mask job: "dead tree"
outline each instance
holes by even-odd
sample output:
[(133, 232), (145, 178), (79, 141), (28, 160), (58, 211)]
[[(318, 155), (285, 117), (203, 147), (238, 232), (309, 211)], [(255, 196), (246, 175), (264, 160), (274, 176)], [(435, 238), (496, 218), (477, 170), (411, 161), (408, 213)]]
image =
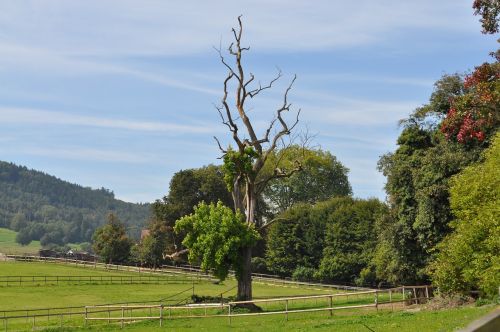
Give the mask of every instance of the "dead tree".
[[(255, 216), (257, 200), (265, 187), (271, 180), (290, 176), (301, 169), (301, 163), (296, 161), (295, 166), (284, 169), (279, 167), (279, 161), (274, 165), (274, 171), (269, 174), (262, 174), (263, 168), (269, 158), (279, 147), (283, 143), (285, 138), (290, 136), (299, 121), (300, 109), (296, 113), (292, 122), (288, 124), (283, 115), (287, 112), (291, 112), (291, 105), (288, 100), (288, 95), (296, 79), (295, 75), (283, 94), (283, 101), (277, 109), (273, 110), (274, 117), (262, 136), (258, 136), (250, 118), (245, 104), (248, 100), (256, 97), (262, 92), (273, 87), (274, 83), (282, 77), (281, 70), (266, 86), (256, 82), (253, 74), (245, 72), (242, 60), (243, 54), (251, 48), (241, 46), (243, 29), (241, 15), (238, 19), (238, 28), (232, 28), (234, 40), (228, 47), (229, 58), (234, 61), (228, 61), (221, 49), (217, 49), (222, 63), (228, 70), (223, 86), (223, 97), (220, 105), (216, 107), (223, 124), (228, 128), (235, 145), (235, 149), (223, 148), (219, 140), (214, 137), (223, 155), (225, 165), (230, 164), (225, 170), (234, 203), (234, 208), (245, 215), (247, 224), (255, 224), (256, 220)], [(251, 246), (242, 248), (241, 255), (243, 270), (238, 279), (238, 288), (237, 299), (242, 300), (248, 300), (252, 298), (251, 263), (252, 250)], [(230, 95), (234, 96), (234, 103), (229, 97)]]

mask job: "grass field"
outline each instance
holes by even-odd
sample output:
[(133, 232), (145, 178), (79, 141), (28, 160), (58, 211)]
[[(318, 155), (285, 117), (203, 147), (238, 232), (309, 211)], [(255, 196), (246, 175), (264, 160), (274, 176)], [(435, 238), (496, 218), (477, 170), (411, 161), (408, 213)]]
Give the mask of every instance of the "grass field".
[[(4, 228), (0, 228), (0, 253), (7, 254), (17, 255), (24, 254), (38, 254), (38, 252), (41, 248), (40, 241), (33, 241), (29, 244), (27, 246), (23, 246), (15, 242), (17, 232)], [(67, 244), (72, 248), (79, 249), (79, 244)]]
[[(436, 311), (415, 311), (400, 311), (392, 312), (387, 307), (376, 312), (373, 308), (336, 311), (331, 318), (328, 312), (291, 313), (287, 322), (284, 315), (274, 315), (254, 317), (233, 317), (231, 326), (227, 318), (196, 318), (192, 319), (178, 318), (165, 321), (162, 329), (157, 321), (145, 321), (126, 325), (124, 330), (133, 331), (230, 331), (356, 331), (414, 331), (418, 328), (419, 332), (432, 331), (450, 331), (466, 325), (471, 321), (493, 309), (492, 307), (473, 307)], [(23, 310), (27, 309), (90, 305), (120, 302), (152, 301), (171, 296), (184, 290), (185, 292), (173, 297), (174, 301), (185, 299), (193, 293), (193, 284), (92, 284), (72, 285), (64, 284), (56, 285), (0, 286), (0, 310), (11, 310)], [(116, 275), (120, 276), (137, 275), (137, 272), (127, 272), (109, 271), (48, 263), (0, 262), (0, 276), (38, 275), (55, 276)], [(71, 317), (36, 318), (37, 329), (47, 326), (57, 326), (63, 322), (63, 328), (51, 328), (50, 331), (72, 331), (76, 330), (111, 331), (119, 329), (119, 325), (114, 324), (110, 325), (92, 322), (88, 328), (83, 328), (83, 314), (75, 314)], [(327, 290), (285, 287), (254, 283), (254, 297), (275, 297), (318, 294), (330, 294)], [(228, 280), (220, 284), (205, 282), (194, 285), (194, 294), (216, 296), (235, 287), (235, 280)], [(8, 320), (8, 331), (21, 331), (32, 330), (32, 319), (19, 318)], [(373, 302), (373, 297), (354, 297), (349, 300), (349, 304)], [(313, 302), (296, 302), (292, 308), (305, 308), (313, 306)], [(280, 310), (280, 304), (272, 304), (268, 306), (263, 306), (265, 310)], [(234, 288), (224, 296), (234, 295)], [(113, 312), (113, 317), (120, 314)], [(0, 319), (0, 329), (3, 323)], [(18, 315), (26, 313), (21, 311)]]
[[(334, 331), (339, 332), (370, 331), (426, 332), (453, 331), (466, 326), (472, 321), (495, 309), (490, 306), (477, 308), (472, 306), (460, 308), (436, 311), (425, 310), (416, 312), (400, 311), (395, 312), (385, 311), (373, 312), (375, 311), (350, 313), (344, 312), (336, 313), (333, 317), (329, 317), (328, 313), (304, 313), (290, 314), (288, 321), (281, 315), (250, 317), (234, 317), (230, 326), (227, 318), (185, 319), (178, 319), (167, 321), (161, 329), (157, 321), (151, 322), (135, 323), (125, 327), (123, 331), (256, 331)], [(91, 331), (110, 331), (118, 329), (119, 325), (110, 326), (106, 325), (93, 325)]]
[(0, 228), (0, 253), (9, 254), (32, 254), (37, 253), (41, 246), (39, 241), (32, 241), (29, 245), (25, 246), (21, 246), (21, 245), (15, 242), (16, 232), (5, 228)]
[[(48, 286), (0, 286), (0, 310), (72, 306), (133, 301), (149, 301), (167, 297), (193, 286), (191, 283), (184, 284), (146, 284), (139, 284), (123, 285), (117, 284), (99, 285), (70, 285)], [(114, 271), (110, 272), (103, 270), (45, 263), (0, 262), (0, 276), (39, 275), (58, 276), (67, 275), (78, 275), (82, 276), (89, 275), (138, 275), (134, 272), (124, 272)], [(271, 297), (328, 293), (325, 291), (301, 288), (287, 288), (255, 283), (254, 288), (255, 297)], [(208, 282), (194, 285), (194, 291), (197, 295), (216, 296), (232, 288), (237, 284), (234, 280), (227, 280), (219, 285)], [(235, 289), (224, 296), (234, 295)]]

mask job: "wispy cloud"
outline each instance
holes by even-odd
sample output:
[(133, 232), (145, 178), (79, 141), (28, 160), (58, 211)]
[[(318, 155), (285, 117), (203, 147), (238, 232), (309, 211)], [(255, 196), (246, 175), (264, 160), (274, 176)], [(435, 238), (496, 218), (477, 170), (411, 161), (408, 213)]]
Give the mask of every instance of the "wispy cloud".
[(137, 164), (150, 163), (154, 161), (158, 161), (156, 157), (137, 153), (132, 153), (120, 151), (89, 148), (81, 148), (77, 147), (67, 148), (41, 148), (30, 147), (26, 148), (22, 148), (19, 152), (28, 155), (41, 156), (62, 159), (105, 162), (111, 162), (130, 163)]
[[(0, 19), (4, 31), (23, 44), (45, 47), (59, 53), (101, 55), (181, 55), (205, 52), (213, 45), (218, 43), (218, 36), (229, 37), (228, 26), (234, 25), (236, 16), (244, 13), (249, 40), (255, 41), (255, 48), (272, 50), (295, 50), (328, 49), (338, 47), (349, 47), (383, 41), (388, 35), (398, 33), (402, 28), (462, 30), (469, 24), (475, 23), (474, 17), (464, 16), (463, 5), (454, 0), (442, 0), (400, 1), (384, 0), (380, 1), (362, 0), (355, 2), (324, 0), (315, 1), (313, 6), (309, 3), (297, 0), (251, 1), (243, 3), (227, 0), (214, 2), (168, 1), (154, 0), (141, 2), (126, 0), (100, 1), (96, 0), (78, 1), (53, 0), (49, 1), (31, 0), (20, 5), (16, 2), (1, 2)], [(275, 19), (279, 16), (287, 19)]]
[(317, 82), (319, 81), (340, 82), (356, 82), (377, 83), (381, 84), (404, 85), (426, 87), (432, 87), (436, 79), (429, 79), (410, 77), (400, 77), (377, 75), (378, 76), (364, 75), (359, 75), (348, 73), (342, 73), (340, 74), (327, 74), (311, 75), (307, 74), (301, 76), (301, 79)]
[(355, 99), (337, 96), (330, 94), (310, 91), (306, 92), (298, 92), (305, 101), (300, 105), (305, 110), (302, 114), (305, 119), (309, 121), (315, 121), (319, 120), (323, 123), (338, 125), (375, 126), (376, 125), (392, 125), (396, 127), (399, 120), (406, 117), (414, 109), (422, 103), (415, 101), (385, 101), (364, 99)]
[(187, 125), (163, 122), (139, 121), (90, 116), (79, 115), (66, 112), (48, 111), (47, 110), (9, 107), (0, 107), (0, 121), (4, 123), (33, 124), (65, 125), (107, 128), (114, 129), (134, 130), (145, 131), (172, 132), (179, 134), (186, 133), (213, 133), (212, 129), (206, 126), (192, 125)]

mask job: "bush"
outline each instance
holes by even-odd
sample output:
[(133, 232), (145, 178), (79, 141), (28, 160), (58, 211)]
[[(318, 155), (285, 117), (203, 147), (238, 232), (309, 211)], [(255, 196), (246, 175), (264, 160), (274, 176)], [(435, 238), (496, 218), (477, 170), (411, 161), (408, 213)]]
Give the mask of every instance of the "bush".
[(445, 294), (459, 293), (467, 294), (471, 291), (479, 290), (487, 297), (494, 297), (497, 293), (500, 282), (500, 221), (498, 214), (500, 203), (500, 145), (500, 132), (495, 138), (492, 145), (486, 152), (484, 162), (470, 166), (453, 178), (450, 198), (452, 210), (457, 219), (451, 225), (454, 231), (438, 246), (440, 251), (436, 259), (430, 268), (434, 284)]
[(31, 238), (29, 232), (26, 228), (22, 229), (21, 229), (16, 236), (15, 241), (23, 246), (24, 246), (28, 245), (31, 241)]
[(315, 281), (315, 276), (317, 272), (317, 270), (316, 269), (302, 266), (298, 266), (294, 271), (292, 275), (292, 279), (296, 281), (307, 281), (305, 282)]

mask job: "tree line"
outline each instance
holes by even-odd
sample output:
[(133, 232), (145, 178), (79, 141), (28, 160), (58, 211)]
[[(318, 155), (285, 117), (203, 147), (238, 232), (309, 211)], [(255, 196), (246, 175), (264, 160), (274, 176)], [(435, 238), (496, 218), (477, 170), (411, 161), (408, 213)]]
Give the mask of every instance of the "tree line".
[(106, 222), (106, 216), (109, 212), (113, 212), (123, 220), (127, 226), (127, 232), (134, 238), (138, 238), (140, 230), (150, 216), (150, 208), (148, 204), (138, 204), (128, 203), (115, 199), (113, 192), (103, 188), (99, 189), (92, 189), (69, 183), (47, 174), (10, 163), (0, 161), (0, 226), (14, 230), (18, 232), (16, 239), (18, 243), (25, 245), (34, 240), (39, 240), (44, 247), (60, 246), (70, 243), (90, 242), (94, 231)]

